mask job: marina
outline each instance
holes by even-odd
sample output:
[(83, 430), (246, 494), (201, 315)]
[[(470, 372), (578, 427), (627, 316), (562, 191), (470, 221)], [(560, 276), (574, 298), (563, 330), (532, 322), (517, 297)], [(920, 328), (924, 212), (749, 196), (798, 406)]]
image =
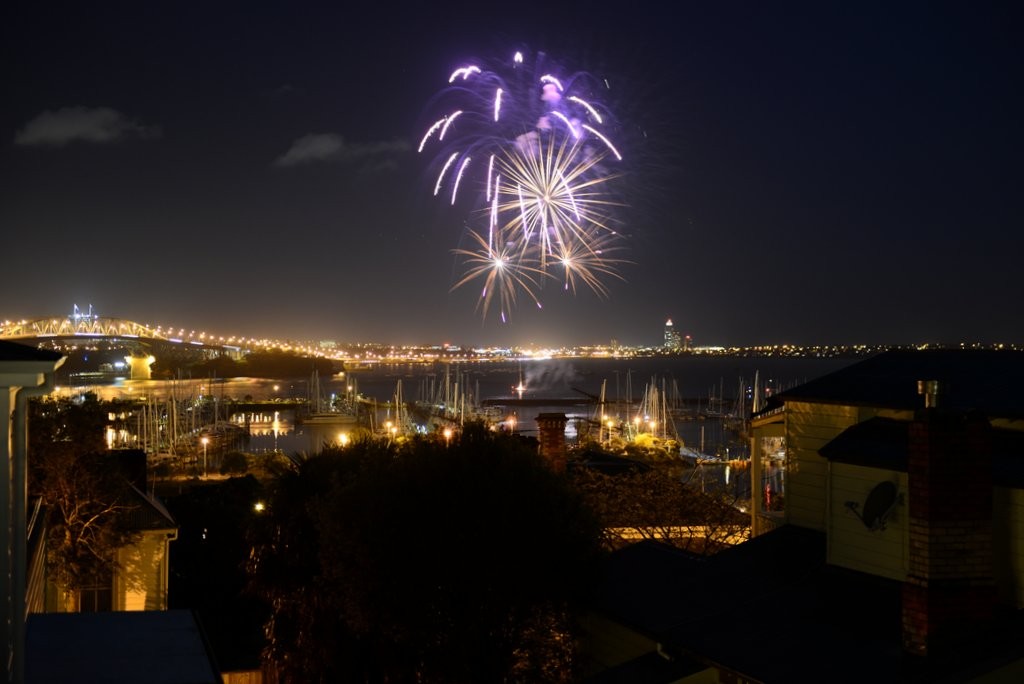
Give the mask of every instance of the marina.
[(772, 394), (846, 365), (850, 360), (680, 356), (620, 359), (554, 359), (476, 364), (382, 364), (369, 369), (337, 373), (331, 377), (146, 380), (118, 379), (110, 383), (58, 387), (57, 394), (70, 397), (90, 393), (102, 399), (132, 402), (141, 409), (110, 438), (155, 453), (178, 455), (202, 450), (201, 436), (208, 436), (208, 451), (219, 454), (230, 448), (256, 453), (311, 454), (347, 438), (357, 430), (392, 434), (428, 433), (478, 418), (525, 436), (536, 436), (536, 417), (542, 413), (563, 413), (567, 416), (566, 437), (570, 444), (583, 440), (619, 445), (642, 434), (676, 443), (679, 458), (708, 465), (746, 459), (749, 453), (743, 425), (755, 398)]

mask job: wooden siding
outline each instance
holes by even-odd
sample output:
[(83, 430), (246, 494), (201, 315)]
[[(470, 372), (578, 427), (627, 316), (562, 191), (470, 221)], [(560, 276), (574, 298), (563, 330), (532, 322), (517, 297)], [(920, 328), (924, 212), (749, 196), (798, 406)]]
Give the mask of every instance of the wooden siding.
[(145, 533), (138, 543), (120, 549), (118, 558), (121, 568), (115, 581), (114, 609), (126, 611), (147, 610), (167, 610), (168, 556), (168, 531), (153, 531)]
[[(900, 472), (834, 462), (831, 466), (830, 488), (830, 512), (828, 536), (828, 562), (835, 565), (901, 581), (906, 580), (909, 564), (909, 531), (907, 501), (907, 474)], [(895, 483), (902, 500), (897, 503), (887, 520), (885, 530), (870, 530), (846, 504), (851, 501), (858, 503), (858, 511), (862, 512), (867, 496), (876, 485), (884, 481)]]
[(858, 409), (854, 407), (798, 402), (786, 402), (787, 465), (786, 500), (786, 519), (791, 524), (821, 531), (826, 530), (827, 510), (827, 461), (818, 454), (818, 450), (846, 429), (859, 421)]
[(994, 565), (994, 576), (1000, 601), (1017, 609), (1024, 608), (1024, 490), (995, 487), (994, 492), (993, 545)]

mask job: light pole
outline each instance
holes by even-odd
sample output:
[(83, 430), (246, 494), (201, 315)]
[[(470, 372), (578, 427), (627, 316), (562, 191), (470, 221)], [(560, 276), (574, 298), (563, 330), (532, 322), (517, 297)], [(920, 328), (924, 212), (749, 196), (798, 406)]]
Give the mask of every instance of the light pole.
[(203, 446), (203, 457), (204, 461), (203, 478), (206, 479), (207, 477), (207, 448), (209, 441), (209, 437), (204, 436), (200, 439)]

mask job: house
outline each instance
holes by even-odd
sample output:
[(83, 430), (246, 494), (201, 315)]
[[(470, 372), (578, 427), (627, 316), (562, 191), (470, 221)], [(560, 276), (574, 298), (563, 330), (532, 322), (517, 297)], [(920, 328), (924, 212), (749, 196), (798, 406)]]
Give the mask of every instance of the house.
[(26, 613), (27, 536), (28, 518), (27, 485), (27, 403), (31, 397), (44, 395), (53, 389), (56, 370), (64, 363), (64, 357), (58, 353), (0, 340), (0, 409), (4, 418), (0, 420), (0, 545), (0, 636), (3, 642), (4, 669), (7, 681), (22, 681), (24, 662), (24, 620)]
[(28, 595), (31, 599), (28, 605), (29, 613), (167, 610), (170, 549), (170, 543), (177, 538), (177, 525), (171, 515), (158, 499), (144, 492), (132, 483), (127, 490), (129, 496), (126, 526), (137, 536), (135, 542), (117, 549), (113, 571), (102, 576), (95, 584), (70, 592), (66, 591), (44, 572), (45, 554), (40, 547), (45, 545), (44, 521), (31, 529), (30, 546), (33, 550), (29, 571)]
[[(61, 595), (47, 579), (45, 569), (45, 511), (37, 501), (30, 508), (27, 494), (28, 428), (28, 400), (48, 394), (53, 389), (55, 372), (65, 360), (60, 354), (0, 340), (0, 407), (8, 418), (0, 421), (0, 622), (4, 646), (5, 682), (108, 681), (218, 682), (222, 681), (195, 617), (189, 611), (167, 611), (168, 547), (176, 532), (174, 521), (157, 501), (144, 493), (145, 484), (130, 487), (133, 504), (130, 523), (139, 535), (137, 542), (118, 551), (119, 571), (110, 577), (110, 582), (86, 592), (76, 592), (71, 603), (59, 600)], [(83, 595), (97, 613), (39, 613), (47, 609), (82, 609)]]
[(1024, 354), (1015, 351), (889, 351), (782, 393), (752, 420), (753, 539), (698, 562), (651, 543), (614, 554), (606, 568), (603, 600), (592, 629), (592, 642), (619, 631), (614, 660), (591, 665), (592, 682), (609, 681), (655, 652), (667, 663), (689, 665), (686, 675), (663, 674), (657, 681), (895, 681), (1024, 681), (1024, 411)]

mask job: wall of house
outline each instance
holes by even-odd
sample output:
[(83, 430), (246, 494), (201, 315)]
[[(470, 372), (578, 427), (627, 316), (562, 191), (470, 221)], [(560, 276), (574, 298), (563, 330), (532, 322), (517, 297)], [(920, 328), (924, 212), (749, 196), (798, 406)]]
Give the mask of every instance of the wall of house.
[(781, 415), (759, 422), (752, 422), (750, 443), (751, 463), (751, 536), (757, 536), (774, 529), (785, 522), (784, 510), (766, 512), (763, 485), (762, 481), (766, 466), (765, 461), (767, 457), (763, 449), (765, 440), (771, 438), (785, 439), (785, 426), (784, 419)]
[(818, 454), (818, 450), (846, 429), (861, 420), (857, 407), (791, 401), (786, 403), (787, 472), (786, 493), (786, 519), (788, 523), (825, 532), (827, 523), (827, 490), (828, 462)]
[(118, 558), (120, 569), (115, 579), (114, 594), (114, 610), (126, 611), (147, 610), (167, 610), (167, 603), (169, 534), (174, 531), (146, 531), (138, 543), (119, 549)]
[(993, 551), (994, 571), (998, 600), (1002, 603), (1018, 609), (1024, 608), (1024, 489), (995, 487), (993, 491)]
[[(906, 498), (907, 490), (907, 473), (842, 463), (832, 463), (830, 468), (828, 548), (828, 562), (835, 565), (901, 581), (906, 579), (909, 566), (909, 529)], [(848, 506), (846, 502), (856, 502), (858, 512), (863, 512), (865, 500), (876, 485), (884, 481), (894, 482), (902, 500), (898, 501), (886, 521), (884, 530), (870, 530)]]

